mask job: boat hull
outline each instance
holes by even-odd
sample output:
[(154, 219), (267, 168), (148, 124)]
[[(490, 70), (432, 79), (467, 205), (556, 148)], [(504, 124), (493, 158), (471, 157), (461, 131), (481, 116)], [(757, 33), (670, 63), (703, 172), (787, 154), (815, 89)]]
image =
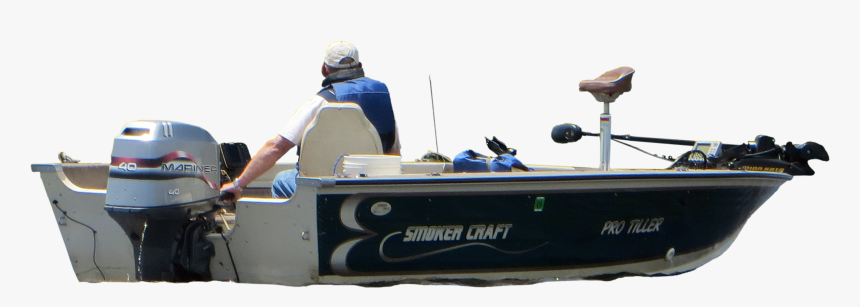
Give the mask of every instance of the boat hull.
[[(237, 201), (234, 219), (219, 218), (220, 230), (205, 237), (213, 243), (214, 255), (210, 260), (211, 280), (290, 285), (333, 284), (386, 285), (401, 283), (453, 283), (469, 285), (523, 284), (551, 280), (582, 279), (605, 279), (633, 275), (669, 275), (690, 271), (718, 256), (730, 246), (749, 217), (791, 176), (777, 173), (738, 171), (561, 171), (467, 174), (463, 173), (413, 174), (374, 178), (299, 178), (297, 193), (291, 200), (247, 197)], [(146, 259), (134, 259), (133, 245), (120, 226), (104, 210), (105, 192), (98, 183), (102, 166), (80, 176), (81, 167), (60, 164), (33, 166), (42, 178), (78, 279), (87, 282), (136, 280), (136, 265)], [(273, 173), (250, 185), (250, 189), (264, 189)]]
[(469, 274), (481, 274), (477, 280), (519, 282), (537, 279), (603, 278), (609, 276), (671, 274), (693, 269), (684, 265), (712, 257), (728, 246), (754, 211), (774, 193), (786, 178), (769, 174), (674, 172), (650, 172), (557, 174), (540, 176), (507, 176), (476, 178), (470, 177), (407, 180), (348, 181), (336, 183), (347, 189), (378, 192), (328, 194), (321, 189), (317, 202), (320, 277), (372, 277), (394, 276), (398, 278), (470, 280)]

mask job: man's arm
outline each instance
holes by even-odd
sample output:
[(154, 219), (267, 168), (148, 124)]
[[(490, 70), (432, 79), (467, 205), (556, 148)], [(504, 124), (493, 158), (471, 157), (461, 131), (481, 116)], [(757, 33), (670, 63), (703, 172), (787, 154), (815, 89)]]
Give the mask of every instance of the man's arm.
[(274, 166), (279, 159), (296, 145), (279, 134), (278, 136), (268, 141), (255, 155), (248, 164), (241, 175), (236, 178), (230, 183), (224, 184), (221, 189), (222, 192), (234, 193), (236, 199), (241, 197), (240, 189), (235, 186), (237, 182), (243, 190), (250, 183)]

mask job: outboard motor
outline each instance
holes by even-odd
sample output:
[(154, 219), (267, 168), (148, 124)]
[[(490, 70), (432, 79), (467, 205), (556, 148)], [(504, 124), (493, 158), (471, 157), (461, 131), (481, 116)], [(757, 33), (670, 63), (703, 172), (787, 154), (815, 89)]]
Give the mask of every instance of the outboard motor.
[(105, 208), (108, 213), (123, 229), (131, 241), (134, 250), (136, 279), (142, 281), (179, 281), (210, 280), (209, 261), (214, 253), (213, 244), (204, 237), (212, 229), (211, 220), (204, 217), (212, 211), (220, 193), (220, 147), (208, 132), (198, 127), (181, 123), (165, 121), (136, 121), (127, 123), (114, 142), (109, 173)]

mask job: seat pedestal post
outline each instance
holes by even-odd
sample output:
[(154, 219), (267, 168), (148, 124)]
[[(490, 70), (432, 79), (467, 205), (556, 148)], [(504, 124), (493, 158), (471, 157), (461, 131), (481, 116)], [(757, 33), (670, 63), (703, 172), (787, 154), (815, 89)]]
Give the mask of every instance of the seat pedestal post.
[(600, 154), (601, 152), (600, 163), (600, 170), (604, 171), (608, 171), (610, 168), (610, 154), (611, 132), (611, 116), (609, 112), (609, 102), (604, 102), (604, 113), (600, 115), (600, 137), (601, 147)]

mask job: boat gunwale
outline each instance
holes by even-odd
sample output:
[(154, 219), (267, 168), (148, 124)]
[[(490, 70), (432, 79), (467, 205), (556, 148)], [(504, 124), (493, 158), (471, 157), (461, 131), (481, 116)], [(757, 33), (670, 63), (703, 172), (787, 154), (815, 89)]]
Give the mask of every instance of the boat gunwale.
[(330, 177), (299, 177), (297, 181), (305, 181), (311, 185), (334, 186), (405, 184), (437, 184), (460, 183), (500, 183), (523, 182), (566, 181), (599, 180), (642, 179), (689, 179), (694, 178), (717, 179), (735, 178), (754, 179), (766, 179), (779, 180), (784, 182), (793, 179), (792, 175), (780, 173), (734, 170), (692, 170), (688, 171), (666, 170), (615, 170), (611, 171), (566, 171), (528, 172), (496, 173), (447, 173), (435, 175), (428, 174), (422, 175), (399, 175), (379, 177), (342, 178)]

